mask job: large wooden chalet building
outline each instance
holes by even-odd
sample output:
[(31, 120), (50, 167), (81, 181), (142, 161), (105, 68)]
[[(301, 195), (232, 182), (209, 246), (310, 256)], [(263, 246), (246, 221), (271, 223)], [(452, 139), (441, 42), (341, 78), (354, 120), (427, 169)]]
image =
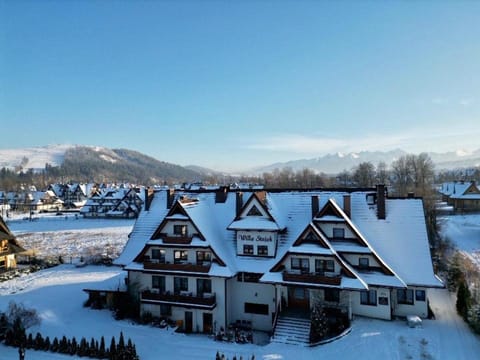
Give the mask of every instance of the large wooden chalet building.
[(150, 193), (123, 252), (116, 262), (128, 272), (128, 288), (137, 295), (143, 312), (177, 321), (185, 331), (211, 332), (239, 321), (247, 321), (254, 329), (272, 332), (277, 315), (286, 310), (309, 313), (315, 302), (337, 309), (351, 318), (356, 315), (389, 320), (397, 316), (417, 315), (423, 318), (428, 316), (428, 288), (444, 287), (433, 271), (424, 216), (422, 200), (418, 198), (389, 198), (384, 185), (372, 189), (231, 191), (225, 187), (217, 191), (184, 192), (167, 190)]
[(26, 250), (20, 246), (12, 232), (9, 229), (2, 217), (0, 215), (0, 272), (11, 269), (16, 267), (16, 255), (20, 253)]

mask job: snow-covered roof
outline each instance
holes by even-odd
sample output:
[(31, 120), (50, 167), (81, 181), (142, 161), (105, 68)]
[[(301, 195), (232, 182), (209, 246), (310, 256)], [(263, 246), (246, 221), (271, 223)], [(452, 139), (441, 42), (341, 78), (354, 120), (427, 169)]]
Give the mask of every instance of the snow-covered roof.
[[(433, 272), (429, 248), (422, 203), (421, 199), (386, 199), (386, 218), (382, 220), (378, 219), (376, 205), (367, 203), (367, 196), (375, 191), (354, 191), (350, 193), (338, 191), (285, 191), (267, 192), (266, 205), (271, 215), (280, 223), (267, 229), (273, 231), (278, 231), (278, 241), (275, 257), (260, 257), (237, 255), (237, 247), (234, 229), (266, 229), (267, 220), (258, 216), (244, 217), (241, 222), (237, 219), (236, 194), (229, 191), (225, 202), (216, 202), (215, 192), (181, 193), (198, 201), (180, 203), (186, 215), (172, 215), (168, 218), (189, 218), (202, 235), (203, 239), (185, 246), (209, 246), (226, 266), (217, 265), (216, 276), (231, 276), (238, 272), (251, 272), (262, 273), (269, 278), (276, 275), (266, 275), (292, 248), (294, 243), (312, 220), (312, 196), (318, 197), (320, 210), (329, 201), (334, 202), (343, 215), (339, 218), (329, 219), (339, 221), (345, 214), (342, 209), (345, 195), (350, 195), (350, 215), (346, 221), (359, 235), (366, 246), (347, 242), (331, 242), (334, 254), (347, 253), (359, 253), (372, 254), (377, 257), (385, 270), (384, 274), (360, 273), (350, 268), (351, 273), (358, 275), (358, 279), (345, 278), (351, 288), (360, 288), (365, 285), (356, 282), (397, 287), (408, 285), (443, 286)], [(162, 244), (162, 240), (150, 240), (168, 213), (166, 191), (156, 191), (148, 211), (143, 210), (137, 220), (124, 250), (119, 258), (115, 260), (115, 264), (128, 265), (140, 253), (146, 244)], [(316, 254), (332, 254), (330, 250), (306, 244), (295, 248), (295, 251)]]

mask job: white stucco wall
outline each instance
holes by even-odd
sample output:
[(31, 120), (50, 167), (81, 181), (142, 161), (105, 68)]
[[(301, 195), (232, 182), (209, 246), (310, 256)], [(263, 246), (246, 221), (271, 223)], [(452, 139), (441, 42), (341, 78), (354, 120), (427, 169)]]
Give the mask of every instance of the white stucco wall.
[[(352, 312), (354, 315), (358, 315), (376, 318), (390, 320), (391, 318), (391, 305), (390, 291), (387, 289), (370, 287), (371, 290), (377, 290), (377, 298), (376, 305), (364, 305), (360, 303), (360, 292), (351, 292), (351, 298)], [(388, 297), (388, 305), (380, 305), (378, 299), (380, 297)]]
[[(397, 297), (397, 290), (392, 290), (393, 315), (398, 316), (416, 315), (422, 318), (426, 318), (428, 315), (428, 304), (427, 297), (428, 293), (425, 288), (420, 288), (408, 287), (413, 290), (413, 305), (405, 304), (398, 304)], [(416, 289), (425, 291), (425, 301), (421, 301), (416, 299), (415, 292)]]
[[(228, 280), (228, 294), (227, 294), (229, 303), (228, 316), (227, 322), (234, 322), (237, 320), (248, 320), (252, 321), (252, 327), (257, 330), (270, 331), (272, 330), (272, 315), (275, 311), (276, 306), (275, 299), (275, 288), (273, 285), (256, 283), (240, 282), (235, 278)], [(251, 303), (268, 305), (268, 314), (264, 315), (247, 313), (244, 312), (246, 302)]]

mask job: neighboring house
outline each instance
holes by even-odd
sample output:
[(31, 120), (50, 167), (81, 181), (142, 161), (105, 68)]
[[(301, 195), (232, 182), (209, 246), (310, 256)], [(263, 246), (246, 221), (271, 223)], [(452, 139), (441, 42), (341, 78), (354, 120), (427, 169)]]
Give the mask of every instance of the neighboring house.
[(143, 204), (143, 200), (139, 192), (137, 192), (135, 188), (100, 188), (87, 200), (84, 206), (80, 209), (80, 213), (85, 217), (90, 217), (129, 218), (136, 218), (140, 212)]
[(475, 181), (454, 181), (456, 182), (443, 183), (440, 188), (439, 191), (442, 196), (442, 201), (446, 202), (453, 207), (454, 211), (459, 212), (480, 211), (480, 190)]
[(247, 322), (254, 329), (273, 332), (278, 315), (287, 311), (308, 315), (316, 302), (351, 318), (357, 315), (389, 320), (397, 316), (417, 315), (423, 318), (428, 316), (428, 288), (444, 287), (433, 271), (422, 202), (420, 198), (388, 199), (384, 185), (370, 191), (361, 190), (321, 191), (275, 190), (232, 192), (224, 187), (217, 191), (175, 192), (171, 190), (155, 192), (146, 198), (145, 207), (136, 222), (123, 252), (115, 262), (127, 271), (129, 289), (139, 299), (141, 313), (176, 321), (184, 330), (210, 333), (235, 323)]
[(17, 243), (15, 236), (11, 232), (4, 221), (0, 215), (0, 272), (16, 267), (16, 255), (21, 252), (26, 251)]
[(62, 199), (64, 204), (64, 208), (70, 210), (77, 210), (84, 206), (94, 187), (94, 184), (86, 184), (75, 183), (71, 184), (51, 184), (48, 189), (54, 192), (58, 198)]
[(60, 211), (63, 207), (63, 201), (58, 198), (52, 190), (44, 191), (37, 191), (32, 189), (31, 191), (25, 192), (20, 193), (16, 199), (16, 203), (15, 210), (24, 212), (35, 211), (42, 212), (55, 211)]

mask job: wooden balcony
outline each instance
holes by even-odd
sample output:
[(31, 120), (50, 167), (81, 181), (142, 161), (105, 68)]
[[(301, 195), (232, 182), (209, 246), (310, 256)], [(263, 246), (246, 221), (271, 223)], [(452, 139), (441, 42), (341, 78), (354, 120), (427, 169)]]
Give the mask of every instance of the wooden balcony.
[(318, 275), (314, 273), (296, 273), (285, 271), (283, 273), (283, 281), (302, 283), (309, 283), (326, 285), (337, 286), (341, 284), (341, 275), (332, 276)]
[(164, 243), (167, 244), (189, 244), (192, 242), (193, 236), (167, 236), (165, 235), (161, 237)]
[(175, 306), (177, 304), (180, 306), (185, 305), (192, 306), (207, 307), (211, 308), (215, 307), (216, 303), (216, 297), (214, 293), (204, 293), (202, 297), (202, 295), (195, 295), (191, 293), (187, 292), (183, 292), (176, 294), (169, 292), (158, 293), (153, 290), (147, 290), (142, 292), (141, 297), (141, 301), (152, 301), (157, 302), (168, 303)]
[(144, 269), (151, 270), (175, 271), (191, 272), (196, 273), (208, 273), (211, 267), (211, 263), (200, 265), (189, 263), (164, 263), (156, 262), (145, 260), (144, 263)]

